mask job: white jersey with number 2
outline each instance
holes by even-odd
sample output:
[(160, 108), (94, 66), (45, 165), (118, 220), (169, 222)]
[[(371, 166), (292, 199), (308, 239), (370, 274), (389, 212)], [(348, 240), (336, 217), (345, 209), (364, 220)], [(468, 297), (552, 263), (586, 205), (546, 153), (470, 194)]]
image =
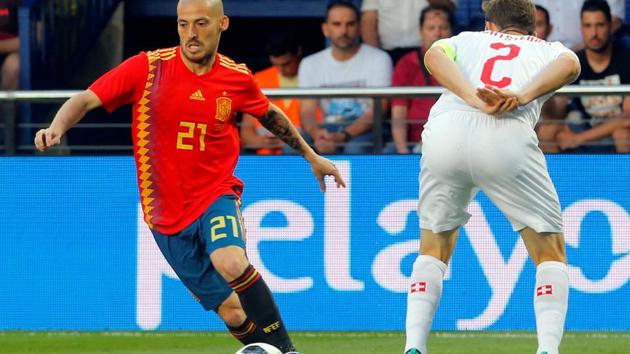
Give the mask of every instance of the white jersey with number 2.
[[(550, 43), (532, 36), (520, 36), (490, 31), (483, 32), (463, 32), (456, 36), (446, 39), (455, 50), (455, 62), (473, 87), (483, 87), (485, 84), (512, 91), (519, 91), (537, 77), (544, 68), (564, 53), (575, 54), (559, 42)], [(444, 112), (461, 111), (481, 112), (475, 108), (469, 105), (453, 93), (447, 90), (440, 98), (431, 110), (431, 116), (436, 116)], [(513, 112), (501, 116), (502, 119), (513, 118), (524, 121), (533, 128), (538, 120), (542, 104), (551, 96), (547, 95), (537, 99)]]

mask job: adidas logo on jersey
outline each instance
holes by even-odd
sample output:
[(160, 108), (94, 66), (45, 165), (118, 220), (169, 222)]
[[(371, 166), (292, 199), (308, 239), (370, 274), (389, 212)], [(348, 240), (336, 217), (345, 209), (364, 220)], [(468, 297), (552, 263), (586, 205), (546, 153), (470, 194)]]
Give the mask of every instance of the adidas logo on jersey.
[(205, 99), (201, 91), (202, 90), (198, 90), (194, 92), (189, 98), (192, 100), (205, 101)]

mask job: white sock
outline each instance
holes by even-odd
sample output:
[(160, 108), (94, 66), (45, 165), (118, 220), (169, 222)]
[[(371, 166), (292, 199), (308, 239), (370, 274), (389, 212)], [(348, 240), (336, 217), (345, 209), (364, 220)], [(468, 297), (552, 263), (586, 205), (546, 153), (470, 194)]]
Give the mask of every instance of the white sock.
[(567, 311), (569, 287), (568, 282), (567, 265), (561, 262), (551, 261), (539, 263), (537, 268), (536, 279), (536, 285), (534, 293), (534, 305), (537, 329), (538, 345), (537, 353), (558, 354), (558, 348), (562, 338), (566, 313)]
[(432, 321), (442, 293), (442, 284), (447, 265), (435, 257), (424, 255), (419, 255), (413, 266), (410, 286), (408, 290), (406, 324), (406, 339), (405, 352), (413, 347), (420, 350), (422, 354), (427, 354), (427, 338), (431, 328)]

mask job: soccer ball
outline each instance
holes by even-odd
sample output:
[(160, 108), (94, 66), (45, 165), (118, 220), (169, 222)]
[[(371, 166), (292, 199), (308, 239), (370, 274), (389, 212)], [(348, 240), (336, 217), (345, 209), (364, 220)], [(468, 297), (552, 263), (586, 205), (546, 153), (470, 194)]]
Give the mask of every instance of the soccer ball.
[(238, 350), (235, 354), (283, 354), (280, 350), (274, 346), (270, 344), (260, 342), (262, 343), (255, 343), (249, 344)]

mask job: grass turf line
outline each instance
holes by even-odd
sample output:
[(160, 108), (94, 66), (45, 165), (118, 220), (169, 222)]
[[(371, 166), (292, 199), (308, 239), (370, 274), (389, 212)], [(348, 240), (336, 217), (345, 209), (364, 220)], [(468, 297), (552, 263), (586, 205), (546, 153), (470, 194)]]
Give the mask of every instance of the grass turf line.
[[(31, 332), (7, 331), (0, 333), (0, 352), (10, 354), (144, 354), (152, 353), (161, 354), (232, 354), (241, 346), (226, 333), (220, 332)], [(292, 336), (296, 345), (305, 354), (355, 353), (370, 354), (401, 354), (404, 346), (404, 333), (398, 332), (293, 332)], [(429, 347), (432, 353), (445, 354), (485, 354), (490, 353), (531, 354), (536, 350), (536, 337), (534, 332), (435, 332), (430, 336)], [(630, 332), (567, 332), (564, 337), (561, 352), (568, 353), (611, 354), (630, 354)]]

